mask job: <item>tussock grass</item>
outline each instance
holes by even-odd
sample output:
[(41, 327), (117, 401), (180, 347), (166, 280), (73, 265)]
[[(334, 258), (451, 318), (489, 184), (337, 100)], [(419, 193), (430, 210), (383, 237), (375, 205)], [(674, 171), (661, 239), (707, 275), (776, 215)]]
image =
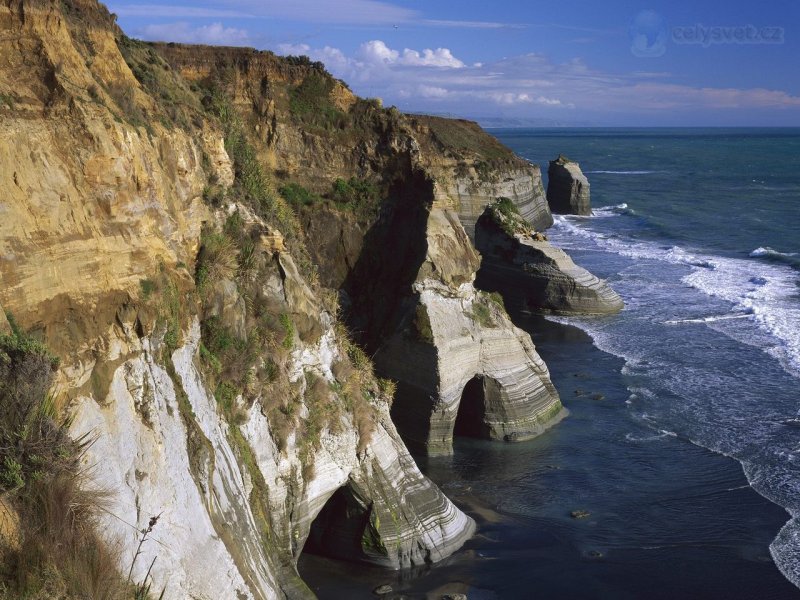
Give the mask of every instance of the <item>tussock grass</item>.
[(18, 529), (12, 539), (0, 539), (0, 598), (90, 598), (104, 600), (131, 598), (135, 587), (126, 583), (119, 574), (120, 555), (114, 542), (101, 538), (97, 532), (98, 516), (106, 509), (108, 494), (89, 488), (79, 465), (79, 458), (91, 442), (89, 436), (73, 441), (67, 433), (69, 422), (59, 418), (53, 396), (48, 393), (58, 361), (44, 345), (22, 332), (11, 318), (12, 334), (0, 335), (0, 450), (4, 458), (0, 470), (0, 491), (4, 504), (19, 516)]

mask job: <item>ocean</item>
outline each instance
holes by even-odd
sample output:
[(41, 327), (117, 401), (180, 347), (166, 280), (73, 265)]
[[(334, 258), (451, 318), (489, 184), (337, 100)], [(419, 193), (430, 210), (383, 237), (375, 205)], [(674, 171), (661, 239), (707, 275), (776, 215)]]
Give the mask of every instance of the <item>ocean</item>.
[[(423, 470), (479, 523), (479, 534), (445, 563), (413, 572), (388, 573), (309, 556), (302, 557), (299, 569), (321, 598), (370, 597), (373, 586), (387, 582), (406, 598), (424, 598), (447, 592), (465, 592), (469, 598), (800, 598), (800, 410), (800, 129), (564, 129), (496, 130), (490, 131), (522, 157), (540, 165), (546, 179), (547, 161), (561, 153), (578, 162), (591, 183), (592, 217), (558, 216), (547, 237), (581, 265), (608, 281), (627, 303), (622, 314), (604, 317), (547, 317), (514, 315), (518, 325), (530, 333), (571, 416), (536, 440), (516, 445), (458, 439), (453, 457), (418, 459)], [(585, 518), (571, 518), (572, 511), (586, 511)]]

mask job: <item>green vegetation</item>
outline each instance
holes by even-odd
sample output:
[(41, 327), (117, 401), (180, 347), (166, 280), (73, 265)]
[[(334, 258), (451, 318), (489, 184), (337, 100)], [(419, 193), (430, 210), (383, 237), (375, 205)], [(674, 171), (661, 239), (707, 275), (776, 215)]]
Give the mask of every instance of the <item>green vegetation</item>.
[[(513, 152), (492, 136), (488, 135), (475, 123), (469, 121), (428, 116), (417, 116), (416, 119), (428, 126), (436, 139), (444, 149), (458, 155), (469, 155), (483, 161), (484, 174), (488, 176), (490, 171), (495, 169), (498, 164), (514, 159)], [(479, 175), (482, 169), (478, 168)]]
[(503, 296), (498, 292), (482, 292), (485, 296), (497, 306), (502, 312), (506, 312)]
[(426, 307), (422, 304), (418, 304), (415, 311), (415, 315), (413, 323), (415, 331), (421, 340), (428, 343), (432, 343), (434, 340), (431, 324)]
[(472, 306), (472, 310), (470, 316), (479, 324), (484, 327), (492, 328), (498, 326), (495, 322), (491, 304), (498, 304), (502, 307), (502, 298), (499, 302), (494, 298), (484, 292), (478, 292)]
[(311, 192), (298, 183), (289, 183), (279, 188), (279, 192), (290, 205), (297, 210), (303, 207), (312, 206), (322, 202), (322, 198), (318, 195)]
[(532, 230), (527, 221), (522, 217), (513, 201), (508, 198), (500, 197), (491, 205), (487, 209), (490, 217), (501, 229), (511, 236), (518, 234), (526, 235), (530, 235)]
[(247, 206), (268, 223), (274, 226), (284, 235), (300, 271), (311, 285), (316, 288), (318, 277), (315, 266), (302, 239), (301, 227), (291, 207), (284, 198), (273, 190), (272, 184), (258, 160), (255, 150), (247, 139), (242, 121), (230, 103), (229, 99), (219, 88), (211, 87), (204, 92), (203, 104), (207, 112), (218, 119), (224, 130), (226, 150), (234, 163), (235, 179), (233, 187), (226, 192), (228, 197)]
[(338, 177), (332, 185), (331, 196), (332, 200), (341, 208), (357, 214), (361, 216), (366, 216), (374, 214), (377, 210), (381, 198), (380, 189), (373, 183), (365, 179), (360, 179), (353, 177), (346, 181)]
[(335, 129), (344, 129), (348, 124), (348, 117), (332, 103), (331, 96), (336, 82), (327, 72), (312, 69), (300, 84), (290, 89), (289, 94), (289, 109), (293, 118), (302, 123), (326, 130)]
[(481, 325), (485, 327), (494, 327), (494, 322), (491, 313), (487, 305), (480, 302), (473, 303), (472, 313), (472, 317)]
[(150, 297), (157, 287), (155, 282), (149, 279), (143, 279), (139, 281), (143, 300), (146, 300)]
[(15, 106), (15, 101), (14, 97), (10, 94), (0, 93), (0, 107), (4, 106), (4, 105), (13, 110)]
[(191, 130), (202, 110), (198, 97), (183, 78), (172, 72), (169, 65), (150, 44), (123, 35), (118, 39), (118, 46), (123, 57), (134, 76), (151, 97), (157, 101), (156, 113), (145, 116), (133, 101), (132, 88), (119, 89), (109, 88), (109, 92), (134, 125), (140, 125), (156, 119), (168, 128), (179, 127), (187, 131)]
[(84, 481), (79, 465), (80, 455), (91, 441), (88, 435), (74, 441), (68, 434), (69, 421), (60, 418), (55, 397), (48, 393), (58, 362), (44, 344), (24, 333), (11, 318), (12, 333), (0, 335), (0, 451), (3, 457), (0, 463), (0, 508), (5, 525), (12, 524), (13, 538), (0, 538), (0, 596), (11, 598), (93, 598), (115, 600), (134, 597), (135, 586), (126, 585), (117, 571), (119, 558), (95, 533), (97, 514), (104, 509), (104, 495), (95, 490), (83, 490)]
[(233, 239), (224, 233), (205, 230), (201, 236), (201, 246), (196, 263), (195, 276), (196, 288), (202, 293), (208, 288), (213, 288), (214, 284), (224, 279), (233, 279), (238, 269), (238, 249)]

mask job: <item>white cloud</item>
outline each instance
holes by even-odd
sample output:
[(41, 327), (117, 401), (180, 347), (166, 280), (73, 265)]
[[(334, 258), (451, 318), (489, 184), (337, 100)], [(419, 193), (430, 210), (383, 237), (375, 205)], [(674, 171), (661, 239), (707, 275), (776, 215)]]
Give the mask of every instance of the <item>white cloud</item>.
[(438, 48), (434, 50), (428, 49), (423, 50), (422, 54), (414, 50), (404, 49), (402, 56), (399, 61), (400, 64), (410, 66), (442, 67), (453, 68), (462, 68), (466, 65), (461, 61), (453, 56), (450, 50), (446, 48)]
[(447, 97), (449, 95), (449, 91), (443, 87), (424, 85), (420, 85), (417, 89), (417, 95), (424, 98), (434, 98), (439, 99)]
[(371, 65), (425, 67), (464, 68), (465, 64), (454, 56), (448, 48), (425, 49), (421, 52), (406, 48), (402, 52), (389, 48), (382, 40), (371, 40), (361, 45), (356, 54), (355, 58)]
[(389, 65), (397, 62), (400, 55), (398, 51), (390, 49), (382, 40), (372, 40), (362, 44), (356, 54), (356, 58), (370, 64), (382, 65)]
[(223, 26), (220, 22), (208, 25), (193, 27), (184, 21), (179, 23), (152, 25), (146, 26), (139, 32), (139, 36), (144, 39), (156, 41), (170, 41), (186, 43), (217, 45), (230, 45), (235, 46), (247, 44), (249, 37), (246, 30)]
[(578, 57), (563, 63), (554, 62), (544, 55), (535, 53), (506, 58), (490, 63), (465, 64), (445, 48), (419, 51), (393, 49), (380, 39), (363, 43), (351, 56), (331, 47), (315, 49), (307, 45), (279, 47), (278, 51), (309, 55), (312, 59), (324, 62), (333, 74), (351, 83), (356, 91), (369, 96), (379, 95), (388, 103), (404, 101), (403, 106), (413, 110), (428, 110), (479, 114), (494, 111), (507, 115), (557, 117), (570, 110), (572, 118), (584, 118), (586, 114), (625, 119), (632, 114), (671, 114), (674, 110), (692, 114), (704, 111), (800, 108), (800, 97), (778, 90), (697, 87), (669, 82), (673, 75), (660, 72), (613, 73), (594, 69)]

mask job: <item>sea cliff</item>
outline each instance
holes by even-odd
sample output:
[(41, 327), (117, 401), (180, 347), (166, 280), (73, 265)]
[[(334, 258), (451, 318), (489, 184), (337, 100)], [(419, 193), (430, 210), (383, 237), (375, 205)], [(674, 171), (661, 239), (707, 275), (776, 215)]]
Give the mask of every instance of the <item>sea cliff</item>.
[[(537, 229), (552, 224), (538, 171), (470, 122), (408, 116), (356, 96), (315, 62), (246, 49), (147, 44), (126, 37), (106, 8), (92, 0), (15, 0), (0, 7), (0, 128), (0, 278), (0, 332), (24, 333), (58, 356), (52, 408), (75, 440), (94, 439), (79, 455), (84, 488), (108, 490), (108, 504), (89, 520), (115, 549), (120, 578), (164, 592), (164, 599), (313, 597), (297, 573), (296, 562), (303, 549), (397, 569), (439, 561), (457, 550), (474, 532), (475, 524), (420, 472), (409, 452), (450, 453), (454, 433), (516, 442), (539, 434), (566, 414), (529, 335), (513, 325), (501, 300), (474, 287), (481, 259), (473, 244), (476, 218), (499, 196), (509, 197), (524, 220)], [(29, 531), (17, 517), (28, 483), (6, 487), (14, 532), (3, 537), (3, 550), (17, 557)], [(54, 563), (49, 585), (69, 597), (71, 574)]]

